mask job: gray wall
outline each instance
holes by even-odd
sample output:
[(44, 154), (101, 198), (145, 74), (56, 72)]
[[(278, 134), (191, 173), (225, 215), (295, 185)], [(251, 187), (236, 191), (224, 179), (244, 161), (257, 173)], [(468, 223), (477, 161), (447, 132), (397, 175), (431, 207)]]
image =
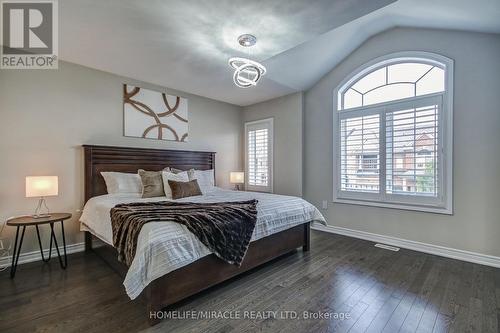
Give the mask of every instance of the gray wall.
[[(287, 195), (302, 196), (302, 165), (303, 161), (302, 156), (303, 137), (302, 133), (303, 129), (303, 97), (302, 93), (295, 93), (289, 95), (249, 106), (243, 108), (242, 118), (244, 123), (245, 122), (269, 118), (274, 118), (274, 154), (273, 189), (274, 193)], [(245, 150), (243, 147), (242, 151), (244, 155)], [(244, 131), (243, 125), (241, 130)]]
[[(83, 208), (83, 157), (82, 144), (96, 144), (171, 149), (205, 150), (217, 152), (216, 158), (217, 184), (223, 187), (229, 187), (229, 172), (243, 168), (240, 155), (241, 141), (241, 108), (236, 106), (168, 89), (172, 93), (176, 93), (189, 98), (189, 143), (182, 143), (123, 137), (122, 125), (122, 83), (129, 83), (152, 89), (162, 88), (69, 63), (59, 62), (60, 70), (4, 70), (0, 71), (0, 185), (0, 220), (4, 221), (8, 216), (31, 213), (36, 204), (36, 199), (24, 197), (25, 175), (59, 175), (60, 196), (47, 198), (48, 204), (53, 211), (73, 212), (74, 218), (67, 225), (68, 244), (82, 242), (82, 235), (79, 230), (77, 209)], [(22, 252), (37, 250), (35, 230), (28, 230)], [(2, 236), (12, 239), (14, 230), (7, 226)], [(43, 238), (49, 240), (48, 228), (43, 228)]]
[[(370, 39), (322, 79), (305, 94), (304, 127), (304, 190), (305, 198), (320, 207), (323, 199), (331, 203), (327, 211), (323, 211), (330, 225), (342, 227), (487, 254), (500, 256), (500, 61), (500, 35), (434, 30), (397, 28), (380, 34)], [(333, 91), (340, 81), (359, 66), (375, 58), (388, 53), (408, 50), (415, 50), (439, 53), (455, 60), (454, 111), (454, 216), (343, 204), (332, 204), (333, 188), (332, 184), (333, 146)]]

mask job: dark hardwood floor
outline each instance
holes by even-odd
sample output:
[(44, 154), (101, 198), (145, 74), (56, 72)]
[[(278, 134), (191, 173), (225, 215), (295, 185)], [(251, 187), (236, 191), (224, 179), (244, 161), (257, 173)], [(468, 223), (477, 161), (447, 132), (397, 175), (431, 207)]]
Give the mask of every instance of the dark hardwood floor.
[[(375, 248), (373, 243), (342, 236), (312, 231), (312, 250), (305, 254), (299, 251), (281, 258), (185, 301), (170, 310), (183, 317), (193, 310), (202, 315), (209, 315), (208, 311), (218, 311), (212, 319), (168, 319), (153, 327), (148, 327), (145, 309), (142, 304), (130, 301), (123, 291), (121, 279), (95, 255), (82, 253), (70, 255), (68, 269), (62, 272), (56, 259), (49, 264), (33, 263), (19, 266), (15, 279), (11, 281), (7, 271), (0, 273), (0, 332), (134, 332), (143, 330), (154, 332), (413, 332), (497, 332), (499, 327), (500, 309), (500, 269), (453, 260), (402, 249), (398, 252)], [(347, 319), (304, 319), (304, 310), (311, 314), (328, 313), (332, 316), (344, 314)], [(235, 319), (220, 319), (216, 317), (229, 315), (255, 318)], [(265, 311), (278, 311), (274, 314), (267, 312), (268, 318), (259, 317)], [(297, 319), (284, 319), (295, 315)]]

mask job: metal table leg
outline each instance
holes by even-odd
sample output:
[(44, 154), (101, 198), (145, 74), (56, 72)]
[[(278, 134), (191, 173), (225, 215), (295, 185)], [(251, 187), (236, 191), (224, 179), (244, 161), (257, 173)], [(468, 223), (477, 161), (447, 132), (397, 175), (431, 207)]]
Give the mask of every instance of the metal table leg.
[(42, 259), (42, 261), (47, 262), (51, 259), (52, 241), (52, 237), (50, 238), (49, 255), (47, 259), (44, 258), (43, 249), (41, 242), (41, 240), (38, 225), (35, 225), (36, 228), (39, 245), (41, 255)]
[(64, 263), (64, 268), (68, 267), (67, 266), (67, 257), (66, 246), (65, 237), (64, 226), (64, 222), (65, 221), (61, 220), (61, 230), (63, 241), (64, 259), (65, 265)]
[(66, 268), (67, 264), (66, 248), (64, 231), (63, 222), (61, 221), (61, 228), (63, 238), (64, 258), (64, 264), (59, 250), (59, 249), (57, 241), (54, 230), (54, 223), (50, 223), (51, 231), (51, 239), (53, 239), (58, 256), (61, 268), (64, 269)]
[(18, 247), (17, 244), (20, 226), (17, 226), (16, 235), (14, 245), (14, 251), (12, 255), (12, 262), (10, 276), (12, 278), (14, 278), (16, 271), (18, 262), (23, 240), (26, 227), (27, 226), (23, 226), (23, 228), (20, 241)]

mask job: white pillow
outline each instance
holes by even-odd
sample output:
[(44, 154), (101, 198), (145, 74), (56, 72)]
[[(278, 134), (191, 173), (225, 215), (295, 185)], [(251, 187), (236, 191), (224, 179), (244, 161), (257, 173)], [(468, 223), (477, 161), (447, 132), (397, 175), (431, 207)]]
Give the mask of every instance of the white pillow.
[(112, 172), (101, 172), (106, 184), (108, 194), (125, 193), (142, 193), (142, 182), (140, 176), (137, 174), (130, 173)]
[(181, 182), (185, 182), (189, 181), (189, 179), (187, 171), (183, 171), (179, 173), (175, 173), (164, 171), (162, 173), (162, 177), (163, 181), (165, 194), (167, 198), (168, 199), (172, 199), (172, 192), (170, 187), (168, 183), (168, 180), (176, 181)]
[(210, 190), (215, 186), (215, 178), (214, 169), (206, 170), (193, 170), (193, 169), (188, 171), (189, 179), (190, 181), (196, 179), (200, 188), (203, 194)]

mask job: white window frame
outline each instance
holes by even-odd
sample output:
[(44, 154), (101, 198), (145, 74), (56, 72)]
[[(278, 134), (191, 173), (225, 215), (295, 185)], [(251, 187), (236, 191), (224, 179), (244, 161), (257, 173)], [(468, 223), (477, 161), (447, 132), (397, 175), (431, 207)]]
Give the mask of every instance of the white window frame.
[[(417, 51), (407, 51), (389, 54), (375, 59), (359, 67), (341, 82), (334, 91), (333, 105), (334, 105), (333, 127), (335, 132), (333, 139), (334, 174), (333, 181), (333, 202), (428, 212), (453, 215), (453, 71), (454, 64), (452, 59), (434, 53)], [(396, 110), (413, 105), (419, 105), (423, 106), (430, 103), (435, 103), (440, 106), (441, 118), (438, 131), (443, 139), (439, 141), (439, 151), (441, 155), (441, 163), (438, 171), (441, 193), (438, 194), (438, 198), (431, 199), (424, 196), (389, 194), (385, 193), (386, 186), (385, 135), (385, 113), (391, 110)], [(402, 62), (420, 62), (435, 65), (445, 70), (445, 92), (424, 95), (342, 110), (344, 92), (354, 83), (366, 75), (382, 67)], [(375, 194), (341, 190), (341, 161), (340, 157), (341, 149), (341, 119), (364, 115), (381, 114), (380, 123), (380, 140), (379, 144), (380, 176), (379, 184), (380, 192)]]
[[(273, 193), (273, 185), (274, 179), (273, 175), (274, 163), (274, 118), (267, 118), (254, 121), (245, 122), (244, 126), (245, 140), (244, 138), (245, 150), (245, 190), (250, 191), (264, 192)], [(248, 180), (249, 180), (248, 165), (248, 130), (252, 127), (256, 127), (267, 128), (269, 137), (268, 138), (268, 186), (249, 185)]]

